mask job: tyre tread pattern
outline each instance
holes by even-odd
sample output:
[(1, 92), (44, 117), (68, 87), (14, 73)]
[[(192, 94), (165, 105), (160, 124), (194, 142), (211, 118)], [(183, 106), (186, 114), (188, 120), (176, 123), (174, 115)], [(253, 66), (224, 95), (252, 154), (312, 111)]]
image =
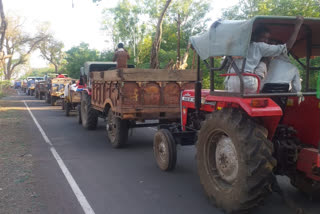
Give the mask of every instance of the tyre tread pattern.
[[(209, 119), (205, 121), (198, 135), (197, 149), (198, 171), (202, 185), (211, 202), (228, 213), (245, 213), (262, 203), (265, 196), (272, 191), (270, 191), (272, 183), (275, 181), (274, 176), (272, 171), (276, 164), (276, 159), (272, 156), (273, 150), (273, 143), (267, 139), (267, 130), (255, 122), (244, 112), (237, 109), (227, 108), (220, 111), (214, 111)], [(235, 130), (238, 134), (238, 142), (243, 142), (243, 148), (242, 152), (245, 153), (245, 157), (247, 172), (245, 179), (246, 185), (243, 185), (242, 189), (244, 197), (238, 198), (239, 203), (232, 203), (221, 200), (220, 194), (214, 194), (207, 183), (208, 179), (203, 178), (206, 172), (201, 166), (202, 162), (201, 151), (203, 148), (203, 142), (208, 131), (213, 124), (225, 124), (225, 127), (230, 127), (230, 130)]]

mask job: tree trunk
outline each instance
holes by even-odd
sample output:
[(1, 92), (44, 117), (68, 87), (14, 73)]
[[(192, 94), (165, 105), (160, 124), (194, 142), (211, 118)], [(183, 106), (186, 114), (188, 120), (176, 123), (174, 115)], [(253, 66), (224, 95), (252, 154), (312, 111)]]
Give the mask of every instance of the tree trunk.
[(162, 29), (163, 19), (167, 9), (172, 1), (173, 0), (167, 0), (165, 5), (158, 20), (156, 32), (154, 40), (152, 46), (150, 60), (150, 68), (156, 69), (159, 68), (159, 64), (158, 53), (160, 49), (160, 47), (162, 36)]
[(54, 64), (53, 64), (55, 68), (55, 73), (58, 74), (58, 65)]
[[(0, 52), (4, 51), (3, 50), (3, 46), (5, 37), (5, 33), (7, 28), (7, 23), (5, 18), (5, 14), (4, 13), (2, 0), (0, 0), (0, 16), (1, 20), (0, 33)], [(4, 58), (4, 53), (3, 56)]]
[(181, 23), (180, 18), (180, 14), (178, 14), (177, 25), (177, 67), (180, 67), (181, 61), (180, 46), (180, 27)]
[(186, 51), (182, 60), (179, 66), (179, 69), (182, 70), (186, 69), (188, 66), (187, 62), (189, 54), (189, 50), (191, 46), (191, 45), (192, 44), (188, 43)]

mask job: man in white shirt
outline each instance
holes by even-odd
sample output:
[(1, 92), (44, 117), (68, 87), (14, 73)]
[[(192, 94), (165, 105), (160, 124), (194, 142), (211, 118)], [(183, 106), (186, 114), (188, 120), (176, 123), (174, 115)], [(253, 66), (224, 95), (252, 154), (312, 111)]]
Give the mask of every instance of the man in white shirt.
[[(290, 37), (286, 44), (276, 45), (271, 45), (267, 44), (269, 40), (270, 36), (270, 31), (266, 28), (262, 26), (258, 27), (253, 34), (246, 59), (246, 64), (244, 70), (245, 73), (255, 73), (255, 70), (261, 61), (262, 57), (272, 57), (279, 56), (283, 54), (286, 54), (288, 50), (290, 50), (295, 42), (301, 26), (303, 22), (303, 17), (298, 16), (295, 24), (294, 31)], [(253, 77), (247, 76), (243, 76), (244, 84), (244, 93), (250, 94), (252, 93), (256, 93), (258, 84), (257, 83), (257, 79)], [(240, 82), (239, 77), (229, 77), (225, 83), (226, 89), (230, 92), (240, 92)], [(243, 59), (235, 59), (234, 61), (238, 68), (242, 68)], [(229, 71), (231, 73), (236, 73), (231, 67)]]
[(269, 65), (268, 73), (266, 77), (263, 82), (263, 85), (267, 83), (284, 83), (289, 84), (289, 91), (294, 92), (300, 92), (301, 90), (301, 84), (300, 75), (297, 67), (293, 65), (287, 55), (281, 55), (272, 59)]

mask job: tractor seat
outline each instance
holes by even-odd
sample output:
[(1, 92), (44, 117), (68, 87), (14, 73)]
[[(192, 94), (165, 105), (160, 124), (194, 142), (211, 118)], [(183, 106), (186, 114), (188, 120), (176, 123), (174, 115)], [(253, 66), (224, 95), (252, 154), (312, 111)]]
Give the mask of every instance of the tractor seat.
[(287, 83), (265, 83), (261, 91), (261, 93), (285, 93), (289, 92), (289, 84)]
[[(265, 83), (261, 91), (261, 93), (285, 93), (289, 92), (289, 84), (287, 83)], [(286, 106), (288, 97), (282, 96), (278, 96), (280, 97), (273, 97), (271, 98), (274, 102), (278, 104), (284, 113)]]

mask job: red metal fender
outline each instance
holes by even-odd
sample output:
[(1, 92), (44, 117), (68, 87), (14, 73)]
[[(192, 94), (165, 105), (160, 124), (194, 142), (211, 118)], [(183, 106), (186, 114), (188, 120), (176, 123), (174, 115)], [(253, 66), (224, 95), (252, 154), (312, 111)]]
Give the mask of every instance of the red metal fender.
[(312, 148), (303, 148), (299, 154), (297, 164), (297, 169), (305, 173), (307, 177), (313, 180), (320, 181), (320, 154), (318, 149)]
[[(231, 97), (215, 96), (211, 95), (209, 90), (204, 89), (202, 92), (202, 105), (200, 110), (207, 112), (212, 112), (216, 110), (220, 110), (223, 108), (241, 108), (251, 117), (259, 117), (263, 122), (264, 127), (268, 130), (268, 139), (271, 140), (277, 127), (282, 115), (282, 110), (272, 99), (268, 98), (251, 98)], [(195, 109), (194, 102), (194, 90), (185, 90), (182, 94), (182, 108), (182, 125), (183, 130), (187, 122), (187, 115), (188, 109)], [(267, 101), (267, 105), (263, 107), (252, 107), (251, 104), (253, 100)]]

